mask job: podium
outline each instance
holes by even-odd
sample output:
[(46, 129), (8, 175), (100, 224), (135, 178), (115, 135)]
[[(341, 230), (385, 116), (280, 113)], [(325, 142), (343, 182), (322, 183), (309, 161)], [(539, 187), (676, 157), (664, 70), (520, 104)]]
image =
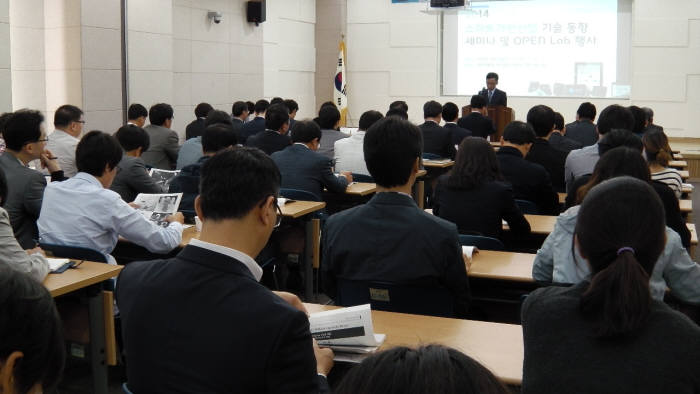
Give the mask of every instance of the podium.
[[(487, 106), (488, 116), (495, 124), (496, 132), (490, 136), (490, 141), (495, 142), (499, 142), (503, 133), (505, 126), (514, 120), (515, 120), (515, 113), (512, 108), (504, 106)], [(462, 116), (468, 115), (471, 111), (471, 105), (462, 106)]]

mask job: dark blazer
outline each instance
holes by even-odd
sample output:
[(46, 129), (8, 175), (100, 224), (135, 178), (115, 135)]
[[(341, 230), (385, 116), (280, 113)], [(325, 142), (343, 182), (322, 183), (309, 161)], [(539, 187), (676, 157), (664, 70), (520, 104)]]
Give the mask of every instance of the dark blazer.
[(292, 142), (289, 136), (280, 134), (276, 131), (270, 130), (265, 130), (248, 138), (245, 144), (246, 146), (255, 147), (260, 149), (269, 155), (273, 153), (281, 150), (292, 144)]
[(497, 181), (488, 182), (472, 190), (450, 188), (447, 184), (449, 174), (444, 174), (438, 178), (433, 199), (433, 214), (456, 224), (461, 233), (482, 235), (496, 238), (500, 238), (502, 231), (502, 219), (507, 221), (511, 232), (519, 234), (530, 234), (530, 225), (516, 205), (512, 188), (508, 183)]
[(235, 133), (237, 138), (237, 142), (240, 144), (244, 144), (244, 140), (243, 136), (242, 129), (245, 123), (240, 119), (236, 117), (232, 117), (232, 127)]
[(456, 153), (452, 137), (452, 134), (449, 129), (445, 129), (435, 122), (431, 121), (427, 121), (418, 127), (421, 129), (423, 141), (423, 152), (435, 154), (443, 158), (450, 158), (454, 159)]
[(567, 153), (575, 149), (579, 149), (583, 147), (583, 144), (566, 136), (562, 136), (559, 132), (555, 131), (550, 135), (549, 142), (550, 146), (554, 148)]
[(199, 193), (199, 186), (201, 167), (210, 156), (203, 156), (196, 163), (183, 167), (178, 175), (171, 180), (169, 187), (169, 193), (178, 193), (182, 192), (183, 194), (178, 210), (183, 210), (194, 211), (194, 201)]
[(553, 188), (549, 175), (543, 166), (526, 161), (519, 151), (513, 147), (503, 146), (496, 153), (499, 163), (500, 169), (504, 177), (512, 186), (516, 199), (528, 200), (536, 204), (543, 215), (558, 215), (560, 210), (559, 205), (558, 195)]
[(162, 189), (148, 173), (143, 160), (139, 157), (132, 157), (124, 155), (117, 166), (118, 170), (110, 189), (118, 193), (125, 202), (132, 202), (139, 193), (163, 193)]
[(454, 224), (422, 211), (410, 197), (396, 193), (376, 193), (368, 203), (332, 215), (326, 223), (323, 233), (322, 269), (326, 293), (333, 298), (336, 294), (336, 279), (389, 281), (395, 283), (445, 287), (454, 296), (456, 316), (465, 317), (470, 300), (469, 284), (458, 238), (457, 228)]
[(485, 98), (487, 102), (487, 105), (492, 106), (507, 106), (507, 93), (497, 88), (495, 88), (492, 96), (489, 102), (488, 91), (487, 89), (482, 89), (479, 93), (479, 95)]
[(318, 377), (307, 316), (258, 283), (244, 264), (228, 256), (195, 246), (186, 246), (178, 255), (170, 259), (135, 262), (128, 265), (119, 276), (116, 289), (116, 299), (121, 315), (122, 331), (127, 359), (128, 386), (134, 393), (305, 393), (318, 392), (325, 379)]
[(568, 153), (556, 149), (551, 146), (547, 140), (537, 137), (535, 141), (526, 157), (527, 161), (539, 164), (545, 168), (549, 174), (553, 186), (557, 192), (566, 192), (565, 177), (565, 163)]
[(495, 126), (493, 122), (490, 118), (486, 117), (479, 113), (475, 112), (471, 112), (471, 113), (463, 117), (458, 120), (458, 126), (471, 131), (472, 135), (475, 136), (486, 138), (491, 134), (496, 132)]
[(44, 190), (46, 186), (46, 180), (41, 173), (23, 165), (14, 155), (7, 151), (0, 156), (0, 168), (5, 173), (8, 191), (7, 199), (4, 203), (4, 207), (8, 214), (15, 238), (23, 249), (33, 249), (36, 245), (34, 240), (38, 238), (38, 233), (36, 222), (40, 214)]
[(241, 139), (238, 143), (245, 145), (247, 139), (254, 135), (258, 133), (266, 130), (264, 117), (256, 117), (249, 122), (244, 123), (241, 128)]
[(447, 130), (451, 132), (453, 145), (457, 145), (457, 146), (461, 143), (463, 139), (472, 135), (472, 131), (465, 129), (454, 123), (446, 123), (443, 127)]
[(192, 138), (202, 135), (205, 129), (205, 118), (198, 118), (193, 121), (187, 125), (186, 130), (186, 140)]
[(299, 144), (294, 144), (281, 151), (273, 153), (271, 157), (278, 167), (281, 174), (281, 187), (302, 190), (313, 193), (321, 200), (324, 187), (330, 191), (336, 193), (344, 193), (347, 186), (347, 181), (345, 177), (338, 177), (331, 171), (332, 161), (323, 155), (313, 151), (307, 147)]
[(584, 147), (595, 144), (598, 140), (598, 136), (595, 124), (590, 121), (584, 120), (582, 121), (577, 121), (570, 123), (566, 125), (566, 137), (574, 140), (582, 144)]

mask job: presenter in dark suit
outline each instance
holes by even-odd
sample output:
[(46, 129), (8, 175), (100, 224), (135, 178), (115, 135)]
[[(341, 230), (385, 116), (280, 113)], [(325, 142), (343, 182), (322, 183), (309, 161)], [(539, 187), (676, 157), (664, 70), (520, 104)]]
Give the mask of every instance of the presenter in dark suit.
[(265, 114), (265, 125), (266, 129), (252, 136), (248, 137), (245, 144), (247, 146), (259, 148), (269, 155), (285, 148), (292, 143), (288, 135), (289, 129), (289, 116), (287, 107), (282, 104), (270, 105)]
[(471, 113), (461, 118), (457, 121), (458, 126), (471, 131), (473, 136), (476, 136), (484, 138), (488, 138), (488, 136), (496, 132), (495, 126), (492, 120), (487, 117), (488, 113), (486, 106), (486, 100), (484, 97), (477, 95), (472, 96), (470, 101)]
[(253, 259), (262, 250), (274, 228), (280, 223), (281, 215), (276, 202), (280, 181), (279, 172), (270, 158), (258, 150), (244, 147), (221, 152), (208, 160), (202, 167), (201, 195), (196, 198), (195, 209), (203, 224), (199, 239), (193, 240), (175, 258), (131, 263), (121, 273), (117, 283), (116, 296), (121, 315), (129, 388), (136, 393), (312, 393), (327, 390), (325, 377), (332, 367), (332, 351), (315, 347), (310, 334), (308, 319), (298, 298), (288, 293), (275, 294), (259, 283), (263, 271)]
[(450, 131), (440, 126), (442, 118), (442, 105), (435, 101), (429, 101), (424, 104), (423, 109), (425, 122), (419, 126), (423, 137), (423, 152), (437, 155), (442, 158), (449, 158), (454, 159), (456, 152)]
[(256, 102), (254, 108), (254, 118), (250, 121), (244, 124), (241, 129), (241, 140), (239, 141), (241, 144), (245, 144), (246, 140), (250, 137), (266, 129), (265, 122), (265, 114), (267, 110), (270, 105), (267, 100), (261, 99)]
[(489, 72), (486, 77), (486, 88), (483, 88), (478, 94), (482, 96), (486, 99), (487, 106), (507, 106), (507, 93), (496, 88), (497, 84), (498, 86), (499, 75), (493, 72)]
[(459, 109), (456, 104), (449, 102), (442, 107), (442, 118), (445, 123), (443, 127), (451, 133), (452, 137), (452, 141), (455, 146), (459, 146), (463, 139), (472, 135), (471, 131), (463, 128), (458, 125), (457, 122), (459, 118)]
[(453, 295), (456, 316), (464, 317), (470, 301), (470, 295), (464, 260), (459, 244), (457, 229), (454, 224), (429, 214), (420, 209), (410, 195), (419, 168), (421, 157), (421, 143), (420, 130), (410, 122), (394, 117), (387, 117), (377, 122), (367, 131), (364, 141), (364, 154), (368, 169), (377, 184), (377, 192), (368, 203), (332, 215), (328, 220), (323, 232), (322, 271), (327, 295), (336, 297), (338, 279), (365, 281), (379, 281), (444, 288)]
[(281, 187), (307, 191), (316, 195), (320, 201), (321, 200), (324, 187), (333, 193), (344, 193), (348, 185), (352, 180), (351, 172), (345, 172), (336, 177), (332, 170), (332, 160), (317, 152), (322, 134), (320, 127), (314, 121), (297, 121), (295, 127), (292, 139), (294, 143), (283, 150), (273, 153), (271, 157), (281, 172)]

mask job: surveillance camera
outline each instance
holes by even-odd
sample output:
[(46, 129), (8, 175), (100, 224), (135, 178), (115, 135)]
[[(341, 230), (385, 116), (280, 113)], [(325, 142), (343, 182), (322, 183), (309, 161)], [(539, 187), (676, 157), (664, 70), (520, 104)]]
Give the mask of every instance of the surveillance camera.
[(214, 23), (219, 24), (221, 21), (223, 16), (222, 13), (214, 11), (209, 11), (208, 14), (208, 18), (212, 20), (213, 20)]

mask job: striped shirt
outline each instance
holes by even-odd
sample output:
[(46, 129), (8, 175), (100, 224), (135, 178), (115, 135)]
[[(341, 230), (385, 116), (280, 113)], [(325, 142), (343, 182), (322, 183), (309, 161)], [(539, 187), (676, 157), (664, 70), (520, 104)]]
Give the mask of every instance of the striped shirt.
[(680, 199), (682, 192), (682, 179), (680, 173), (676, 169), (670, 168), (665, 168), (664, 170), (657, 172), (651, 174), (652, 180), (664, 183), (674, 191), (676, 197)]

